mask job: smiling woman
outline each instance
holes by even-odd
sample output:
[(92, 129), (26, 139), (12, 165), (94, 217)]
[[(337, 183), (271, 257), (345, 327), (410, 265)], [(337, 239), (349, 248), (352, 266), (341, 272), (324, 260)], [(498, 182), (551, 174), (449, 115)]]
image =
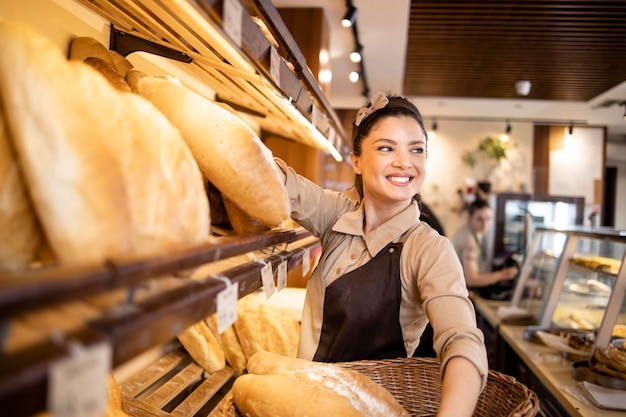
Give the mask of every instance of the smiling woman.
[(476, 328), (474, 307), (469, 300), (461, 265), (450, 241), (420, 219), (419, 194), (425, 178), (427, 135), (421, 113), (408, 99), (379, 92), (374, 96), (371, 104), (359, 110), (353, 128), (353, 151), (351, 155), (357, 195), (324, 189), (299, 175), (282, 161), (277, 159), (291, 203), (291, 217), (322, 240), (322, 256), (309, 281), (303, 314), (298, 357), (315, 361), (332, 362), (408, 357), (413, 355), (429, 321), (434, 331), (434, 348), (442, 362), (443, 388), (439, 415), (470, 416), (486, 380), (487, 362), (482, 333)]

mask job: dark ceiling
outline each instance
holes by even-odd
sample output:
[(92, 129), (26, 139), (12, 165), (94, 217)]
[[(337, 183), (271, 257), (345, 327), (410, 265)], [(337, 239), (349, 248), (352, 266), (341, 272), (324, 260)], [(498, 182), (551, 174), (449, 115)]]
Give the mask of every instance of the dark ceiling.
[(533, 83), (528, 99), (547, 100), (578, 101), (586, 102), (626, 80), (626, 1), (543, 1), (539, 0), (503, 1), (419, 1), (411, 0), (410, 17), (403, 91), (408, 95), (479, 98), (518, 98), (514, 85), (517, 80), (527, 78)]

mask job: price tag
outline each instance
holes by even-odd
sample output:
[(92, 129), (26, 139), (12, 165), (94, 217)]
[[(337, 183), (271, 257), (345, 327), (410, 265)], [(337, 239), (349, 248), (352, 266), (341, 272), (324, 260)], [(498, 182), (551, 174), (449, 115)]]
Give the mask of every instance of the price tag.
[(238, 296), (238, 282), (232, 283), (228, 280), (227, 288), (219, 292), (216, 299), (217, 307), (218, 329), (218, 333), (221, 334), (231, 325), (237, 320), (238, 316), (237, 306)]
[(269, 299), (271, 295), (275, 292), (275, 285), (272, 267), (271, 263), (266, 263), (261, 271), (261, 276), (264, 288), (265, 296), (266, 294), (266, 299)]
[(242, 28), (243, 8), (239, 0), (224, 0), (223, 5), (223, 27), (225, 32), (229, 36), (236, 46), (241, 47), (242, 43)]
[(270, 45), (270, 74), (276, 85), (280, 86), (280, 69), (282, 60), (276, 48)]
[(302, 272), (304, 278), (309, 272), (311, 267), (310, 262), (310, 252), (309, 248), (304, 248), (304, 253), (302, 257)]
[(62, 359), (52, 364), (49, 369), (48, 382), (48, 411), (56, 417), (99, 417), (105, 413), (108, 401), (107, 384), (108, 374), (111, 368), (112, 349), (108, 343), (103, 343), (86, 348), (76, 342), (72, 342), (70, 356)]
[(313, 105), (312, 109), (311, 120), (311, 124), (315, 127), (317, 128), (319, 121), (319, 111), (317, 107), (318, 106)]
[(277, 276), (277, 291), (280, 291), (287, 286), (287, 261), (285, 260), (278, 265)]

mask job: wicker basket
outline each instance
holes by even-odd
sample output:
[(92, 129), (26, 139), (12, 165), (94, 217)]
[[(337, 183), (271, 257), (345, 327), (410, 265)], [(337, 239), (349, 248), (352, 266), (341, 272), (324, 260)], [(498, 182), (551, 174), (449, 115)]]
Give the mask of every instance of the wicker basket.
[[(348, 362), (337, 365), (361, 372), (387, 389), (412, 416), (434, 416), (437, 410), (441, 394), (440, 373), (440, 364), (437, 360), (429, 358), (407, 358), (402, 359)], [(487, 384), (480, 397), (474, 413), (474, 417), (521, 417), (534, 416), (538, 413), (539, 402), (535, 393), (512, 377), (490, 369)], [(229, 402), (222, 405), (222, 416), (240, 416), (232, 403), (232, 395), (224, 399)]]

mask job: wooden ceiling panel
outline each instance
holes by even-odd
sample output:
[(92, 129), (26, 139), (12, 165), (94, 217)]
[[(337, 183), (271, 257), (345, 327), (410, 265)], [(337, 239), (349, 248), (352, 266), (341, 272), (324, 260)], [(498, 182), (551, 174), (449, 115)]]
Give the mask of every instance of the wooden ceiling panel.
[(411, 0), (403, 90), (405, 95), (480, 98), (518, 98), (514, 85), (518, 79), (529, 79), (532, 83), (529, 99), (586, 102), (626, 80), (626, 1), (543, 1), (539, 0), (503, 1), (419, 1)]

